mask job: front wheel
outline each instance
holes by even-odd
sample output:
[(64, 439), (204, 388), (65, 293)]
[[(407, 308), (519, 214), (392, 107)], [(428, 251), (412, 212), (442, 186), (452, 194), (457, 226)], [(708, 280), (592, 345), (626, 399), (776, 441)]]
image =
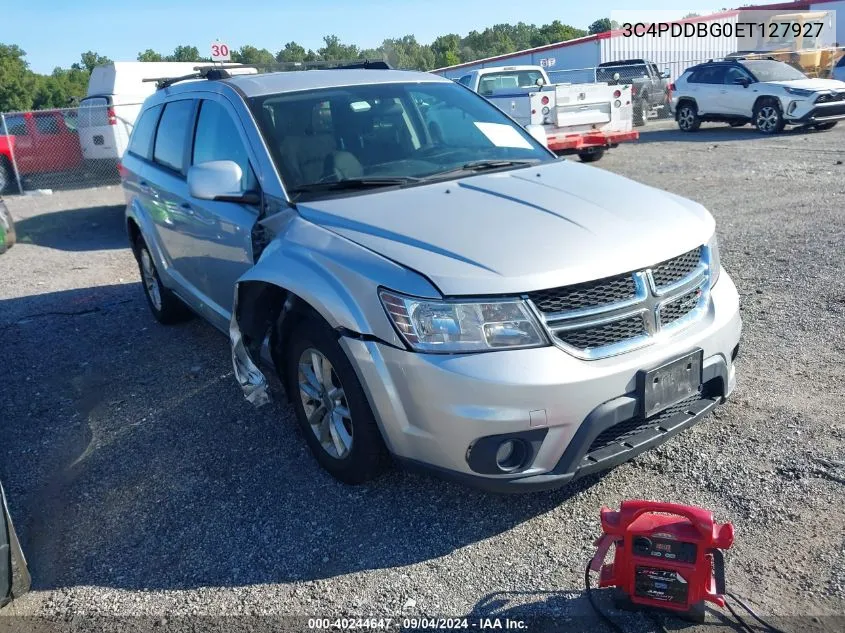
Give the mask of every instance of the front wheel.
[(634, 126), (645, 126), (648, 116), (649, 107), (646, 94), (634, 104), (633, 123)]
[(294, 408), (298, 423), (313, 454), (322, 467), (337, 479), (348, 484), (359, 484), (372, 479), (383, 471), (387, 461), (387, 452), (374, 416), (353, 367), (338, 342), (336, 333), (326, 326), (311, 320), (305, 320), (294, 327), (282, 352), (285, 365), (283, 374), (287, 380), (287, 392)]
[(693, 132), (699, 129), (701, 124), (701, 121), (698, 115), (696, 106), (689, 103), (685, 103), (679, 106), (677, 116), (677, 122), (680, 129), (686, 132)]
[(785, 126), (785, 122), (779, 105), (774, 100), (768, 100), (762, 102), (756, 106), (754, 113), (754, 125), (759, 132), (769, 135), (781, 132)]
[(831, 129), (837, 125), (838, 121), (836, 121), (821, 123), (814, 125), (815, 129), (822, 131)]
[(604, 155), (606, 150), (602, 148), (579, 152), (578, 155), (581, 161), (581, 162), (588, 163), (595, 162), (601, 159)]

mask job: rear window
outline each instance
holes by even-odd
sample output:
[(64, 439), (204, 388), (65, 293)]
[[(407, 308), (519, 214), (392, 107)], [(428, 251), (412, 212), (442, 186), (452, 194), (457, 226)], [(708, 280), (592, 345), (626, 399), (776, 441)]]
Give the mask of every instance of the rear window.
[(479, 84), (479, 94), (490, 94), (498, 89), (536, 87), (537, 80), (543, 77), (542, 72), (535, 70), (523, 70), (519, 71), (504, 71), (484, 75)]
[(108, 126), (108, 107), (109, 105), (107, 97), (93, 97), (84, 99), (80, 102), (78, 125), (79, 128)]
[(152, 155), (152, 151), (153, 139), (157, 122), (162, 109), (162, 105), (157, 105), (144, 111), (139, 118), (134, 128), (127, 151), (134, 155), (147, 159), (151, 159)]
[(192, 100), (171, 101), (165, 105), (157, 130), (153, 156), (156, 163), (179, 172), (184, 170), (185, 154), (187, 135), (193, 112), (194, 104)]

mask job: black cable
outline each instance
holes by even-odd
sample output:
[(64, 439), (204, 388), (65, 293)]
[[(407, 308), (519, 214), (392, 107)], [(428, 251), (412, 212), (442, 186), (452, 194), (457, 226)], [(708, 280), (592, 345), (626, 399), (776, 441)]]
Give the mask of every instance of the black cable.
[(740, 628), (751, 633), (756, 633), (756, 631), (746, 623), (744, 619), (735, 611), (729, 602), (725, 601), (725, 606), (738, 623)]
[(600, 609), (594, 600), (590, 583), (590, 563), (588, 563), (585, 572), (585, 585), (587, 597), (593, 609), (597, 614), (611, 629), (617, 633), (625, 633), (624, 629)]
[(766, 621), (761, 617), (744, 601), (733, 593), (726, 593), (726, 595), (736, 602), (756, 620), (770, 631), (773, 633), (785, 633), (783, 630), (776, 627)]

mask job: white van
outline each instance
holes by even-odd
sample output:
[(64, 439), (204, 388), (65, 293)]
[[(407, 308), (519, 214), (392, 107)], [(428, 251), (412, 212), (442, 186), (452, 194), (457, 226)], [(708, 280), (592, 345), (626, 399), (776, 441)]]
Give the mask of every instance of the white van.
[(86, 97), (80, 101), (78, 124), (79, 139), (87, 170), (117, 176), (116, 166), (127, 146), (131, 132), (144, 100), (156, 91), (155, 82), (144, 82), (144, 79), (169, 78), (191, 74), (201, 62), (115, 62), (95, 67), (90, 78)]

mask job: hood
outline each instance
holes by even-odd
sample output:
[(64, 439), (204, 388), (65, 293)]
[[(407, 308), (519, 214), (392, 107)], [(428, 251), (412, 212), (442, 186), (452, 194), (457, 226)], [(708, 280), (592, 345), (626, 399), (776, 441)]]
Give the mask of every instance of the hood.
[(533, 167), (470, 177), (464, 179), (369, 194), (300, 203), (296, 207), (306, 219), (424, 275), (446, 295), (474, 295), (519, 293), (582, 282), (644, 268), (683, 253), (705, 243), (714, 233), (714, 221), (702, 205), (597, 168), (570, 161), (557, 161)]
[(768, 84), (773, 85), (818, 91), (839, 90), (845, 90), (845, 82), (831, 79), (817, 78), (809, 78), (805, 79), (785, 81), (777, 81), (767, 82)]

